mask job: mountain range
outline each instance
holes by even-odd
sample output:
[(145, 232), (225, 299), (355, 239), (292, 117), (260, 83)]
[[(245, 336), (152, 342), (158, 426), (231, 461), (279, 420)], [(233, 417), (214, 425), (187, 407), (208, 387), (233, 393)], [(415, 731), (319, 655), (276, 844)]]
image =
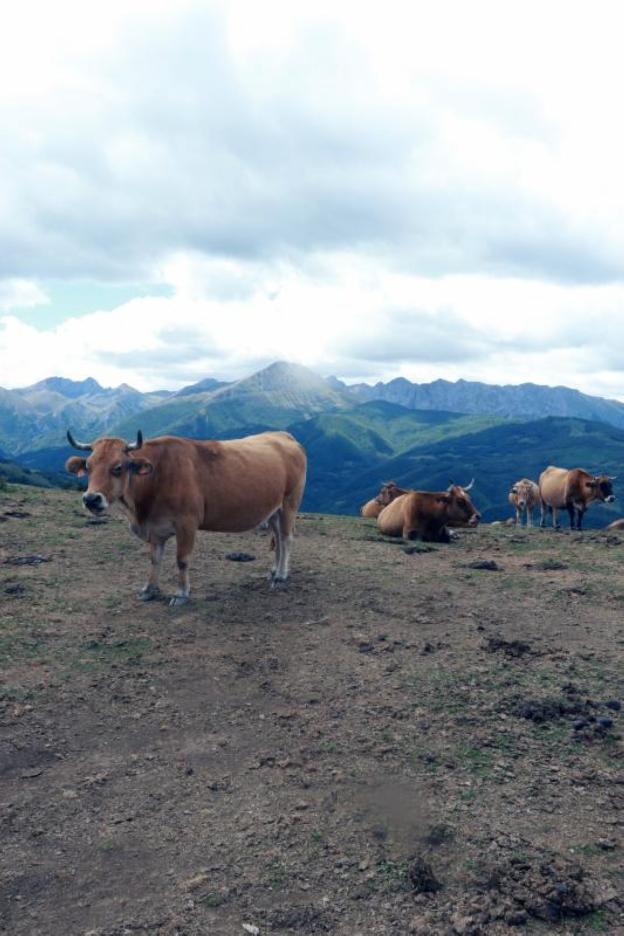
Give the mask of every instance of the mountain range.
[[(288, 428), (305, 446), (311, 463), (304, 507), (310, 510), (352, 513), (389, 477), (406, 487), (436, 489), (477, 476), (475, 498), (486, 519), (508, 515), (507, 493), (512, 482), (523, 475), (535, 478), (547, 463), (618, 472), (624, 460), (624, 404), (565, 388), (534, 385), (496, 386), (466, 381), (415, 384), (401, 378), (385, 383), (347, 385), (333, 376), (325, 379), (300, 365), (278, 361), (244, 379), (228, 383), (209, 377), (179, 390), (143, 393), (125, 384), (106, 389), (91, 378), (77, 382), (55, 376), (20, 390), (0, 390), (0, 477), (36, 483), (72, 483), (62, 468), (69, 451), (64, 439), (67, 427), (86, 441), (106, 433), (133, 439), (139, 427), (146, 436), (173, 434), (199, 438), (230, 438), (272, 428)], [(600, 525), (619, 513), (616, 508), (593, 508), (587, 518)]]

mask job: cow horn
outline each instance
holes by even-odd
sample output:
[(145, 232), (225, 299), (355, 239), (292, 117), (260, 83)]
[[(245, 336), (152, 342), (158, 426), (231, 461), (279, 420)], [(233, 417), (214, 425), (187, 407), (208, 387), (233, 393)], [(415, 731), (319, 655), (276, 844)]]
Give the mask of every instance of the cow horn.
[(143, 438), (141, 430), (137, 430), (137, 437), (136, 442), (132, 443), (128, 443), (126, 447), (126, 452), (133, 451), (141, 448), (143, 444)]
[(617, 480), (617, 476), (608, 476), (608, 478), (610, 481), (614, 481)]
[(469, 485), (464, 487), (464, 491), (468, 491), (472, 489), (474, 485), (475, 480), (473, 477)]
[(71, 430), (68, 429), (66, 434), (69, 444), (74, 448), (78, 450), (85, 451), (93, 451), (93, 447), (91, 444), (87, 444), (76, 441), (72, 434)]

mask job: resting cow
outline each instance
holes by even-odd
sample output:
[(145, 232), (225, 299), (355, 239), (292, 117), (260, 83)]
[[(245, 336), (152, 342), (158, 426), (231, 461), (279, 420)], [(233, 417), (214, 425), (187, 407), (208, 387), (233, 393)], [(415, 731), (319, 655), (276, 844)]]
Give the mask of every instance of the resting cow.
[(377, 520), (378, 529), (385, 535), (435, 542), (451, 542), (447, 526), (476, 526), (479, 522), (480, 516), (467, 492), (473, 487), (474, 480), (465, 489), (458, 485), (451, 485), (446, 492), (410, 491), (398, 497), (382, 510)]
[(553, 528), (559, 528), (558, 513), (560, 509), (567, 508), (570, 518), (570, 528), (581, 530), (583, 517), (589, 505), (596, 500), (608, 503), (615, 501), (612, 486), (615, 477), (606, 475), (593, 475), (579, 468), (571, 470), (550, 466), (541, 473), (539, 480), (539, 490), (542, 507), (541, 527), (545, 525), (545, 511), (547, 510), (552, 514)]
[(515, 520), (516, 525), (522, 524), (522, 513), (526, 512), (526, 527), (533, 527), (533, 512), (536, 507), (541, 506), (539, 488), (536, 483), (528, 479), (524, 478), (513, 485), (508, 496), (509, 503), (515, 508), (516, 515)]
[(293, 527), (306, 480), (306, 455), (301, 445), (287, 432), (269, 432), (229, 441), (202, 441), (166, 436), (144, 442), (140, 431), (135, 442), (129, 444), (121, 438), (100, 438), (89, 444), (78, 443), (69, 431), (66, 436), (73, 447), (91, 453), (87, 458), (74, 456), (68, 459), (66, 467), (71, 474), (88, 476), (88, 487), (83, 497), (84, 504), (93, 514), (100, 515), (112, 504), (119, 502), (129, 519), (131, 531), (150, 545), (151, 573), (139, 596), (143, 601), (159, 596), (159, 574), (165, 543), (172, 536), (176, 537), (179, 588), (170, 603), (174, 605), (186, 603), (190, 592), (188, 565), (197, 531), (240, 532), (250, 530), (267, 520), (274, 537), (276, 554), (271, 576), (273, 586), (287, 579)]
[(624, 518), (620, 518), (607, 525), (606, 529), (615, 530), (624, 530)]
[(379, 492), (375, 497), (364, 504), (360, 512), (362, 517), (367, 518), (377, 518), (382, 510), (390, 503), (400, 495), (407, 493), (407, 491), (397, 486), (395, 482), (391, 481), (383, 484)]

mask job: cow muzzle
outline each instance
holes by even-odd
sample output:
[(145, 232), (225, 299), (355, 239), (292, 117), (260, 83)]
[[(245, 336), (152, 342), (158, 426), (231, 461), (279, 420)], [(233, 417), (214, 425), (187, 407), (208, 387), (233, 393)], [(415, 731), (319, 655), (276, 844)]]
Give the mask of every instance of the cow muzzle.
[(481, 515), (478, 513), (474, 513), (470, 518), (467, 524), (471, 527), (476, 527), (479, 523), (481, 519)]
[(90, 492), (86, 492), (82, 498), (84, 506), (91, 512), (97, 515), (102, 513), (108, 508), (108, 502), (105, 496), (98, 492), (94, 493)]

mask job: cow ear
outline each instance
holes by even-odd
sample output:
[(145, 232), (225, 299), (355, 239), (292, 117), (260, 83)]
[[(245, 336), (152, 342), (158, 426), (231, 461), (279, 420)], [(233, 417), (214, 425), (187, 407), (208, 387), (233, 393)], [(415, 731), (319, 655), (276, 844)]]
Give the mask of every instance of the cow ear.
[(143, 476), (149, 475), (153, 472), (154, 468), (152, 463), (146, 459), (142, 458), (132, 458), (129, 462), (129, 469), (131, 474)]
[(65, 466), (66, 471), (79, 477), (84, 476), (87, 472), (86, 463), (86, 459), (78, 456), (72, 456), (66, 461)]

